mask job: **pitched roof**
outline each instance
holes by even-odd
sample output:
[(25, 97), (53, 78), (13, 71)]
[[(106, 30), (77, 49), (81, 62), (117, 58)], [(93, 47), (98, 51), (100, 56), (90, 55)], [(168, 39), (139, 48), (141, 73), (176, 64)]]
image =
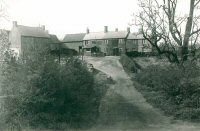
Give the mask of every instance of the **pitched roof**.
[(85, 35), (85, 33), (80, 33), (76, 34), (66, 34), (63, 40), (63, 42), (78, 42), (82, 41)]
[(49, 34), (51, 39), (52, 43), (59, 43), (60, 42), (57, 37), (57, 36), (53, 34)]
[(85, 35), (84, 39), (82, 40), (90, 40), (105, 39), (110, 39), (121, 38), (125, 38), (127, 36), (128, 32), (126, 31), (120, 31), (116, 32), (114, 31), (110, 31), (105, 33), (103, 32), (93, 32)]
[(22, 36), (28, 36), (35, 37), (50, 38), (49, 34), (44, 30), (39, 27), (31, 27), (19, 25), (18, 24), (17, 28), (19, 32)]
[(130, 33), (127, 39), (144, 39), (143, 34), (135, 33)]

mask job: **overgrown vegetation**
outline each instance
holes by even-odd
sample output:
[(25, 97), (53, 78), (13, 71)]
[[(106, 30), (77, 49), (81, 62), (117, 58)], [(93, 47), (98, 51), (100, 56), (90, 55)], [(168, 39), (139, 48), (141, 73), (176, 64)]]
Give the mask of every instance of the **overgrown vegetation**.
[(140, 9), (138, 15), (134, 15), (134, 19), (132, 23), (134, 25), (140, 26), (140, 31), (143, 35), (143, 36), (152, 46), (156, 50), (159, 55), (164, 55), (171, 63), (175, 63), (179, 64), (191, 59), (193, 60), (197, 58), (196, 51), (197, 53), (198, 48), (197, 44), (199, 44), (199, 39), (200, 32), (199, 23), (200, 19), (199, 14), (199, 6), (200, 0), (189, 0), (187, 5), (189, 10), (186, 12), (179, 12), (178, 9), (182, 1), (176, 0), (138, 0)]
[(136, 80), (137, 80), (139, 84), (135, 83), (135, 87), (142, 93), (147, 100), (149, 102), (152, 104), (156, 107), (161, 108), (166, 114), (174, 116), (176, 119), (180, 119), (192, 121), (200, 121), (200, 71), (198, 66), (197, 66), (195, 62), (191, 63), (192, 62), (185, 62), (184, 65), (180, 66), (174, 65), (153, 65), (149, 66), (136, 75)]
[(99, 88), (96, 88), (97, 85), (94, 80), (94, 75), (88, 71), (86, 64), (76, 57), (69, 57), (63, 58), (61, 64), (56, 61), (52, 56), (47, 54), (39, 55), (32, 55), (32, 57), (28, 57), (24, 60), (19, 58), (18, 59), (8, 52), (7, 51), (7, 55), (1, 65), (1, 69), (0, 82), (1, 86), (0, 93), (1, 109), (0, 116), (1, 114), (0, 127), (3, 128), (21, 128), (25, 127), (38, 128), (61, 128), (54, 125), (65, 123), (69, 127), (79, 128), (80, 127), (86, 127), (90, 126), (95, 123), (98, 116), (98, 107), (100, 103), (100, 100), (103, 95)]

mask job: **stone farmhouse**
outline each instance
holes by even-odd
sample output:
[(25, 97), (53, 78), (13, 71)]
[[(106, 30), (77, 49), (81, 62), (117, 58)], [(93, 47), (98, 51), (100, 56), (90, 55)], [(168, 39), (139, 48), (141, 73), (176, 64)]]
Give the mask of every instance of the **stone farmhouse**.
[(108, 31), (108, 27), (106, 25), (103, 32), (94, 32), (90, 33), (88, 28), (87, 31), (87, 32), (83, 40), (83, 46), (84, 54), (87, 55), (91, 55), (100, 52), (104, 54), (102, 55), (118, 55), (122, 53), (125, 53), (125, 41), (128, 36), (130, 32), (130, 28), (127, 28), (127, 31), (118, 31), (118, 29), (117, 29), (114, 31)]
[(36, 52), (40, 50), (50, 50), (57, 47), (55, 45), (51, 45), (51, 43), (58, 42), (60, 42), (59, 41), (55, 35), (50, 35), (46, 29), (45, 31), (45, 26), (37, 27), (32, 27), (20, 25), (19, 26), (15, 20), (13, 23), (13, 26), (9, 34), (9, 36), (10, 48), (14, 51), (19, 55), (21, 55), (24, 57), (28, 55), (29, 53), (33, 51)]
[(128, 27), (126, 31), (118, 31), (118, 29), (115, 29), (115, 31), (108, 31), (108, 27), (106, 25), (104, 28), (104, 32), (94, 32), (90, 33), (88, 28), (87, 31), (87, 32), (84, 38), (83, 39), (83, 49), (84, 55), (94, 55), (98, 53), (102, 53), (104, 56), (107, 55), (119, 55), (128, 52), (132, 52), (132, 51), (149, 53), (152, 52), (152, 47), (150, 43), (146, 40), (143, 38), (142, 34), (136, 33), (132, 33), (130, 32), (130, 28)]

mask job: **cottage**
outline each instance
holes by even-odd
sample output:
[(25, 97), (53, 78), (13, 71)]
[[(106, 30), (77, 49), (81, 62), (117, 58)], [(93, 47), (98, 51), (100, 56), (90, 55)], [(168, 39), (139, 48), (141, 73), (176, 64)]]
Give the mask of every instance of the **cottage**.
[(100, 52), (104, 54), (105, 55), (119, 55), (123, 53), (125, 53), (125, 43), (129, 33), (130, 33), (130, 28), (127, 28), (127, 31), (118, 31), (118, 29), (117, 29), (114, 31), (108, 31), (108, 27), (106, 25), (104, 28), (104, 32), (94, 32), (90, 33), (88, 28), (87, 31), (87, 32), (83, 40), (83, 46), (84, 54), (87, 55), (92, 55)]
[(32, 52), (32, 51), (36, 52), (40, 50), (49, 50), (50, 48), (50, 44), (48, 43), (52, 43), (51, 41), (50, 34), (49, 36), (48, 31), (45, 30), (45, 26), (39, 27), (30, 27), (26, 26), (18, 25), (16, 21), (13, 22), (13, 27), (10, 32), (9, 35), (10, 48), (19, 54), (19, 55), (26, 56)]
[(62, 42), (62, 48), (66, 48), (73, 49), (79, 53), (83, 52), (82, 51), (83, 37), (84, 39), (85, 33), (79, 33), (77, 34), (69, 34), (65, 35), (65, 36)]

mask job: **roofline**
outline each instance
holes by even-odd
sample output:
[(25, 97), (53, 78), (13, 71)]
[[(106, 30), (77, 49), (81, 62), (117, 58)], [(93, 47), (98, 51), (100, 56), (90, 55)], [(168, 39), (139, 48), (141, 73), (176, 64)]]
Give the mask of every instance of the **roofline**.
[(77, 42), (83, 42), (83, 40), (81, 41), (63, 41), (61, 42), (66, 43)]
[(125, 37), (123, 38), (110, 38), (98, 39), (88, 39), (82, 41), (91, 40), (104, 40), (117, 39), (127, 39)]
[(32, 37), (37, 38), (41, 38), (52, 39), (49, 37), (41, 37), (31, 36), (21, 35), (21, 37)]
[(87, 34), (85, 33), (73, 33), (69, 34), (65, 34), (66, 37), (66, 35), (70, 35), (83, 34)]
[(140, 38), (134, 39), (130, 38), (132, 39), (128, 38), (127, 40), (144, 40), (146, 38), (141, 38), (139, 39)]
[(56, 42), (54, 43), (48, 43), (51, 44), (62, 44), (67, 42)]

